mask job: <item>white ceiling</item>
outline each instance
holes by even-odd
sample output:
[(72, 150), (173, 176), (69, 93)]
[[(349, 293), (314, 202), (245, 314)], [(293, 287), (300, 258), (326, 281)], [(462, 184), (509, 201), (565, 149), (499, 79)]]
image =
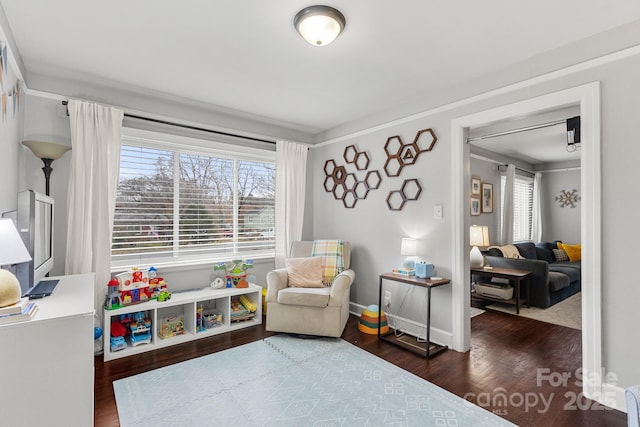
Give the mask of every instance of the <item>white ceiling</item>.
[(309, 45), (295, 32), (292, 21), (295, 14), (310, 3), (306, 0), (219, 0), (215, 1), (117, 0), (106, 1), (66, 0), (46, 1), (0, 0), (27, 72), (27, 85), (31, 73), (100, 83), (117, 88), (134, 88), (187, 99), (257, 116), (314, 134), (369, 116), (379, 114), (428, 97), (430, 93), (491, 73), (531, 57), (639, 19), (640, 3), (636, 0), (512, 0), (404, 1), (359, 0), (332, 3), (347, 17), (346, 30), (334, 43), (320, 48)]
[[(578, 105), (538, 114), (534, 116), (520, 118), (471, 129), (469, 134), (472, 153), (478, 153), (482, 155), (493, 152), (519, 160), (533, 166), (564, 162), (575, 162), (579, 160), (581, 152), (568, 147), (566, 119), (581, 115)], [(478, 140), (477, 138), (495, 134), (508, 132), (521, 129), (523, 131)], [(558, 122), (565, 121), (564, 123), (535, 129), (530, 129), (541, 125), (545, 125)], [(474, 147), (479, 147), (482, 151), (474, 150)]]

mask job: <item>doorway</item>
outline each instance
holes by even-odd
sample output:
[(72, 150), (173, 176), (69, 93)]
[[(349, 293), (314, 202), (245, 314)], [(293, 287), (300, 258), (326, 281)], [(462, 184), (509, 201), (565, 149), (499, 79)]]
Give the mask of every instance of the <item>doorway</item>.
[[(580, 167), (581, 147), (568, 139), (568, 127), (576, 121), (574, 117), (579, 116), (579, 105), (519, 119), (499, 122), (489, 126), (470, 128), (467, 142), (470, 148), (470, 170), (473, 183), (478, 181), (492, 189), (491, 203), (482, 203), (482, 212), (471, 212), (470, 222), (474, 225), (485, 227), (489, 239), (482, 243), (485, 247), (528, 241), (536, 243), (560, 241), (567, 244), (578, 244), (581, 238)], [(581, 300), (580, 287), (574, 283), (565, 289), (562, 296), (548, 294), (551, 305), (545, 308), (537, 307), (546, 302), (547, 296), (539, 293), (532, 300), (534, 306), (521, 304), (518, 315), (581, 330)], [(497, 299), (481, 296), (484, 292), (495, 297), (497, 293), (504, 292), (508, 295), (509, 290), (500, 291), (486, 286), (472, 296), (472, 309), (476, 314), (485, 308), (513, 314), (518, 314), (513, 300), (501, 302)], [(512, 236), (507, 237), (507, 241), (502, 237), (504, 189), (507, 163), (515, 166), (513, 206)], [(509, 267), (527, 270), (528, 261), (505, 261)], [(572, 269), (567, 270), (557, 264), (549, 264), (549, 271), (555, 271), (555, 267), (564, 272), (571, 272), (570, 283), (578, 277)], [(536, 281), (530, 286), (531, 292), (535, 292), (540, 282)], [(479, 200), (480, 194), (471, 192), (473, 200)], [(546, 256), (552, 256), (551, 249), (547, 247)], [(485, 213), (485, 205), (490, 206)], [(472, 344), (474, 332), (472, 327)]]
[(600, 148), (600, 90), (599, 81), (588, 84), (465, 116), (452, 120), (452, 157), (453, 213), (452, 235), (454, 241), (452, 259), (453, 298), (452, 316), (453, 348), (458, 351), (467, 351), (470, 347), (470, 293), (468, 288), (470, 281), (468, 244), (469, 240), (469, 197), (470, 191), (469, 148), (466, 141), (470, 128), (479, 127), (506, 120), (534, 115), (575, 105), (580, 107), (582, 143), (580, 182), (582, 190), (581, 241), (583, 249), (582, 288), (582, 367), (584, 375), (593, 375), (594, 381), (583, 381), (583, 392), (586, 397), (600, 402), (601, 397), (602, 379), (598, 374), (602, 365), (601, 332), (601, 215), (600, 211), (601, 189)]

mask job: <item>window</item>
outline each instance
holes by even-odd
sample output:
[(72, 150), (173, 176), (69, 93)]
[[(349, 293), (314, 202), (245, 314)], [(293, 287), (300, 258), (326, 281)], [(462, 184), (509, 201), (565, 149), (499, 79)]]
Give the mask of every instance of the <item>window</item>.
[[(532, 177), (516, 174), (514, 184), (514, 208), (513, 241), (515, 242), (531, 240), (532, 232), (533, 191), (534, 181)], [(506, 176), (501, 175), (501, 217), (504, 217), (504, 196), (505, 192)]]
[(125, 139), (121, 145), (119, 181), (116, 204), (111, 255), (113, 268), (137, 265), (169, 265), (219, 261), (236, 257), (250, 259), (274, 255), (274, 237), (272, 231), (274, 226), (275, 174), (275, 163), (272, 151), (259, 156), (183, 145)]

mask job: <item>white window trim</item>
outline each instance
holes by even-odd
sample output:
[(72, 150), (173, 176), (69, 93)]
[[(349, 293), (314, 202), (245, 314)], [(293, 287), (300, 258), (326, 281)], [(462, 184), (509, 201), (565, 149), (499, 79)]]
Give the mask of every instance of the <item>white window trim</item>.
[[(202, 155), (209, 155), (225, 159), (235, 159), (239, 154), (245, 160), (252, 160), (261, 162), (270, 161), (275, 163), (276, 159), (275, 151), (242, 146), (218, 141), (198, 139), (192, 137), (169, 134), (135, 128), (123, 127), (122, 136), (122, 145), (131, 145), (154, 149), (164, 149), (187, 154)], [(111, 259), (111, 272), (118, 272), (129, 268), (133, 265), (139, 268), (144, 268), (152, 266), (170, 268), (188, 267), (228, 261), (237, 258), (237, 254), (196, 254), (191, 256), (182, 254), (179, 259), (172, 257), (137, 256), (133, 256), (117, 260)], [(273, 250), (257, 251), (251, 254), (251, 260), (273, 259), (274, 255)]]
[(179, 150), (188, 154), (201, 154), (214, 155), (221, 158), (233, 158), (228, 153), (240, 154), (251, 160), (268, 161), (276, 161), (275, 145), (273, 151), (269, 150), (242, 146), (213, 140), (206, 140), (185, 136), (181, 136), (170, 134), (165, 134), (147, 130), (123, 127), (122, 136), (123, 143), (130, 142), (134, 145), (139, 145), (148, 148), (155, 148), (173, 150)]

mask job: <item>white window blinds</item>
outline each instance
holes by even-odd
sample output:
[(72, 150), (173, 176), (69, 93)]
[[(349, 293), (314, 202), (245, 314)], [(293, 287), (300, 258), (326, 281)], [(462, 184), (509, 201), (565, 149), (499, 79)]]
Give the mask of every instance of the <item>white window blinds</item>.
[(176, 149), (151, 148), (122, 143), (121, 152), (121, 164), (113, 232), (112, 261), (114, 268), (137, 265), (187, 264), (206, 261), (215, 262), (236, 257), (248, 259), (263, 256), (274, 256), (274, 237), (275, 163), (271, 161), (260, 161), (240, 155), (221, 156)]
[[(526, 176), (516, 174), (514, 184), (514, 210), (513, 241), (515, 242), (531, 240), (532, 224), (533, 198), (533, 178)], [(504, 194), (505, 176), (501, 176), (501, 187), (502, 185), (501, 198)], [(501, 206), (505, 205), (501, 202)]]

